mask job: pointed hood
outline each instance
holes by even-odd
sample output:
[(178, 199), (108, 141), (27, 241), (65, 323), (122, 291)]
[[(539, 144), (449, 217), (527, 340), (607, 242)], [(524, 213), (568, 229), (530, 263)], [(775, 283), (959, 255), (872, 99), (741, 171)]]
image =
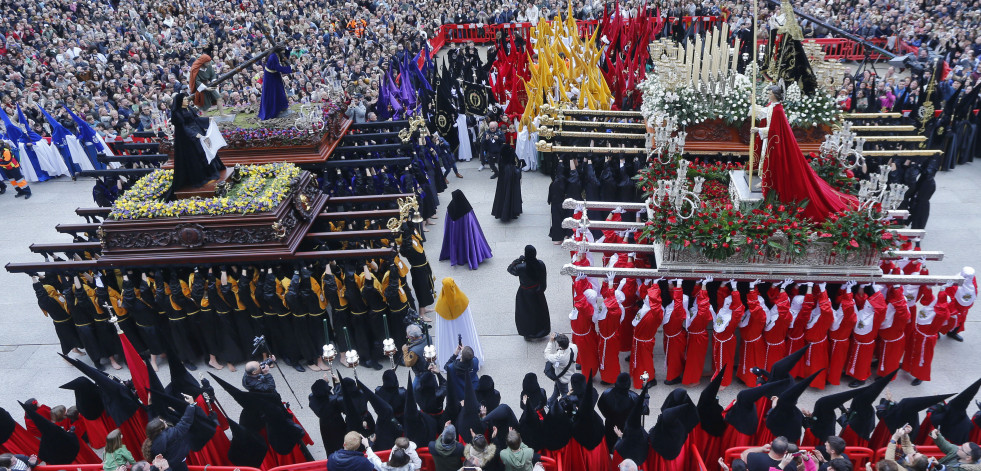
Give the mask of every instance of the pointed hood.
[(52, 142), (58, 145), (65, 145), (67, 137), (73, 135), (69, 130), (62, 125), (44, 109), (39, 107), (40, 111), (44, 115), (52, 130), (51, 134)]
[(557, 404), (549, 408), (544, 417), (543, 426), (547, 432), (543, 440), (545, 449), (554, 451), (563, 449), (570, 442), (573, 432), (573, 420), (566, 412), (564, 408)]
[[(406, 390), (400, 386), (396, 374), (394, 370), (389, 369), (384, 372), (382, 380), (383, 384), (375, 389), (375, 394), (379, 397), (387, 402), (391, 407), (395, 416), (399, 417), (403, 414)], [(394, 282), (391, 286), (395, 286)]]
[[(599, 393), (592, 383), (592, 373), (589, 378), (584, 382), (583, 392), (578, 394), (580, 398), (579, 407), (573, 422), (573, 438), (583, 447), (590, 450), (600, 445), (605, 436), (604, 422), (602, 416), (596, 411), (596, 405), (599, 397)], [(574, 374), (573, 379), (577, 378)]]
[(882, 419), (886, 424), (891, 433), (908, 423), (912, 428), (910, 434), (910, 439), (916, 441), (919, 430), (919, 412), (939, 403), (941, 403), (954, 394), (947, 394), (906, 398), (903, 399), (889, 407)]
[(23, 142), (28, 139), (24, 131), (14, 124), (12, 122), (10, 118), (2, 107), (0, 107), (0, 120), (3, 121), (7, 137), (15, 143)]
[(623, 459), (631, 459), (635, 461), (639, 467), (643, 464), (648, 454), (649, 443), (648, 442), (649, 434), (643, 427), (641, 423), (641, 417), (643, 413), (645, 399), (647, 398), (649, 388), (652, 383), (648, 382), (644, 387), (642, 392), (634, 402), (629, 414), (623, 430), (623, 434), (614, 447), (614, 449)]
[(105, 409), (116, 424), (123, 424), (142, 407), (135, 395), (124, 385), (111, 379), (104, 373), (76, 359), (60, 354), (63, 358), (78, 369), (95, 383), (99, 387), (102, 400)]
[(104, 151), (105, 147), (102, 143), (93, 127), (87, 122), (79, 117), (66, 106), (63, 107), (69, 114), (72, 119), (76, 124), (78, 131), (78, 139), (84, 142), (93, 144), (98, 152)]
[(35, 142), (40, 141), (42, 137), (33, 131), (26, 117), (23, 113), (21, 109), (19, 103), (16, 106), (18, 117), (19, 122), (24, 128), (26, 132), (26, 136), (31, 142)]
[(775, 436), (784, 436), (792, 443), (799, 442), (802, 432), (804, 417), (797, 405), (800, 396), (811, 384), (816, 377), (825, 370), (821, 369), (808, 377), (792, 385), (779, 394), (777, 403), (770, 411), (766, 418), (766, 425)]
[(873, 403), (896, 375), (899, 370), (895, 370), (887, 375), (877, 378), (872, 384), (863, 387), (859, 389), (860, 393), (853, 398), (849, 409), (847, 425), (861, 438), (868, 440), (875, 427), (875, 410)]
[(462, 438), (468, 443), (472, 442), (473, 437), (470, 431), (472, 429), (479, 434), (483, 431), (479, 429), (481, 421), (479, 404), (474, 389), (472, 381), (464, 380), (464, 395), (463, 399), (464, 403), (457, 416), (455, 423)]
[(19, 424), (15, 420), (6, 410), (0, 407), (0, 444), (4, 444), (9, 440), (16, 430)]
[(970, 441), (970, 433), (973, 426), (970, 418), (967, 414), (967, 409), (973, 399), (978, 393), (981, 388), (981, 378), (953, 398), (947, 404), (931, 414), (931, 423), (942, 432), (944, 436), (952, 443), (962, 443)]
[(232, 433), (232, 437), (227, 455), (229, 462), (236, 466), (245, 467), (259, 468), (264, 460), (269, 447), (261, 435), (242, 426), (238, 423), (229, 418), (228, 421)]
[(191, 374), (177, 357), (168, 355), (168, 361), (170, 369), (171, 383), (166, 387), (165, 392), (173, 396), (178, 397), (182, 394), (187, 394), (195, 398), (202, 393), (202, 388), (200, 384)]
[(797, 365), (806, 352), (807, 348), (806, 346), (788, 355), (775, 363), (772, 368), (768, 381), (776, 381), (791, 378), (790, 373), (793, 368)]
[(495, 389), (495, 384), (493, 378), (488, 375), (481, 375), (478, 381), (478, 386), (475, 392), (478, 402), (486, 407), (488, 412), (496, 408), (501, 402), (500, 392)]
[(75, 399), (75, 404), (80, 414), (87, 420), (98, 420), (105, 411), (99, 389), (97, 385), (85, 377), (77, 377), (77, 378), (61, 386), (59, 388), (74, 391)]
[(737, 395), (736, 401), (731, 405), (725, 415), (725, 421), (735, 427), (737, 431), (746, 435), (755, 435), (759, 426), (759, 415), (756, 404), (761, 398), (768, 398), (783, 391), (792, 382), (789, 378), (776, 381), (771, 381), (762, 385), (740, 391)]
[(546, 405), (547, 399), (540, 385), (536, 374), (530, 372), (525, 375), (522, 384), (522, 389), (521, 394), (528, 397), (525, 408), (538, 409), (543, 407)]
[(862, 393), (862, 389), (856, 388), (837, 393), (820, 397), (815, 403), (809, 427), (813, 435), (821, 441), (832, 435), (836, 435), (837, 411), (846, 403)]
[(414, 396), (414, 391), (411, 371), (410, 369), (407, 379), (407, 383), (410, 387), (406, 388), (404, 411), (403, 417), (404, 433), (407, 438), (411, 441), (418, 444), (427, 443), (439, 432), (437, 422), (431, 415), (420, 412)]
[(688, 404), (682, 404), (667, 408), (662, 408), (661, 413), (657, 421), (650, 431), (649, 440), (651, 448), (666, 460), (672, 460), (678, 457), (692, 429), (688, 426), (693, 416), (697, 424), (697, 410), (690, 400)]
[(728, 425), (723, 417), (724, 409), (719, 403), (718, 397), (719, 391), (727, 365), (723, 365), (719, 372), (715, 375), (711, 381), (700, 394), (697, 406), (698, 416), (702, 429), (711, 436), (716, 437), (721, 437), (724, 433)]
[(25, 411), (26, 416), (36, 425), (41, 435), (39, 448), (37, 454), (39, 460), (51, 465), (65, 465), (70, 464), (74, 461), (80, 450), (80, 443), (78, 437), (73, 433), (65, 430), (39, 414), (33, 409), (18, 401)]
[(673, 407), (682, 406), (689, 406), (694, 413), (681, 417), (684, 427), (689, 432), (695, 428), (699, 423), (699, 418), (697, 412), (697, 407), (688, 394), (686, 388), (675, 388), (665, 399), (660, 408), (661, 412)]
[(358, 381), (357, 383), (360, 389), (367, 399), (376, 413), (375, 432), (375, 437), (374, 444), (380, 449), (391, 449), (394, 445), (395, 439), (401, 435), (401, 427), (394, 416), (394, 412), (390, 404), (368, 389), (365, 385)]

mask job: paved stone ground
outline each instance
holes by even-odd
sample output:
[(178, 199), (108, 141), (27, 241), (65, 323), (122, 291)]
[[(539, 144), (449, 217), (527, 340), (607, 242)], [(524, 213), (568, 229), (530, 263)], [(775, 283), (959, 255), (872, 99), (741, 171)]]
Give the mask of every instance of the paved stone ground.
[[(552, 245), (548, 238), (549, 208), (545, 201), (549, 178), (539, 173), (525, 173), (523, 180), (524, 212), (517, 220), (504, 224), (489, 215), (497, 180), (489, 180), (489, 171), (477, 172), (478, 162), (459, 163), (464, 179), (450, 178), (450, 190), (461, 188), (468, 195), (495, 255), (474, 271), (439, 261), (445, 206), (449, 199), (449, 192), (444, 193), (438, 222), (428, 234), (427, 251), (438, 281), (451, 275), (469, 297), (486, 360), (480, 373), (493, 376), (505, 402), (517, 408), (522, 378), (529, 371), (538, 373), (544, 387), (552, 387), (542, 374), (544, 341), (528, 342), (516, 334), (513, 319), (513, 298), (518, 281), (506, 273), (506, 266), (523, 251), (525, 244), (534, 244), (549, 268), (548, 294), (553, 330), (569, 332), (570, 278), (558, 275), (558, 268), (568, 261), (568, 252)], [(0, 299), (0, 400), (0, 405), (20, 418), (17, 402), (32, 396), (49, 405), (72, 404), (73, 394), (57, 387), (79, 375), (77, 371), (57, 356), (58, 346), (52, 324), (38, 310), (28, 276), (0, 271), (0, 286), (4, 287)], [(929, 265), (931, 273), (956, 274), (963, 265), (981, 266), (979, 230), (981, 223), (981, 164), (975, 163), (938, 176), (938, 189), (933, 198), (933, 212), (922, 248), (945, 250), (946, 259)], [(33, 185), (34, 197), (28, 201), (13, 198), (12, 192), (0, 197), (0, 214), (4, 215), (0, 235), (0, 262), (40, 260), (27, 249), (31, 242), (69, 242), (69, 236), (55, 232), (54, 225), (81, 221), (72, 211), (79, 206), (93, 206), (90, 194), (91, 180), (55, 181)], [(957, 392), (976, 379), (978, 373), (969, 368), (979, 356), (979, 316), (976, 312), (969, 321), (964, 344), (942, 338), (937, 346), (933, 381), (917, 387), (910, 386), (910, 377), (903, 372), (890, 388), (895, 397)], [(285, 373), (301, 401), (293, 400), (279, 373), (275, 373), (279, 391), (290, 401), (301, 422), (319, 440), (315, 416), (305, 407), (309, 387), (320, 375), (314, 372), (298, 373), (289, 368)], [(380, 384), (380, 373), (361, 368), (359, 375), (370, 388)], [(218, 399), (236, 417), (240, 408), (222, 391)], [(659, 404), (671, 389), (662, 385), (653, 389), (653, 404)], [(663, 381), (663, 356), (659, 338), (656, 359), (658, 381)], [(809, 408), (819, 394), (810, 390), (801, 400), (801, 407)], [(238, 373), (218, 372), (221, 377), (240, 385), (241, 367)], [(721, 393), (722, 402), (732, 401), (738, 388), (734, 387)], [(314, 457), (325, 457), (319, 443), (311, 447)], [(162, 381), (169, 381), (165, 365), (161, 370)], [(690, 392), (695, 399), (701, 388), (692, 388)], [(845, 387), (828, 388), (831, 393)]]

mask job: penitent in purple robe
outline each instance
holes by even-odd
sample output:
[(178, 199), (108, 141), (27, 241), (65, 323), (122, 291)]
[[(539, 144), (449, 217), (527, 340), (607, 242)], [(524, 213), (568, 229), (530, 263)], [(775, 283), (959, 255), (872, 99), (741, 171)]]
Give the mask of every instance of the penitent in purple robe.
[(280, 64), (278, 54), (272, 53), (267, 58), (264, 67), (261, 101), (258, 117), (261, 121), (274, 118), (287, 109), (289, 105), (285, 90), (282, 74), (292, 74), (291, 68)]

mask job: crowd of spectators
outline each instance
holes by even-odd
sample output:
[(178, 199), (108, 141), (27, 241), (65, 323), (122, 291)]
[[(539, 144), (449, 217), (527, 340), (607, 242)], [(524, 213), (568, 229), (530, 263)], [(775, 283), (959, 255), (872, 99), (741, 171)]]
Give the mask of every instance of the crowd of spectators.
[[(44, 121), (35, 103), (53, 114), (71, 130), (74, 125), (60, 106), (64, 104), (92, 123), (107, 139), (150, 128), (156, 119), (166, 116), (172, 94), (185, 83), (191, 63), (206, 50), (213, 56), (219, 75), (272, 46), (256, 26), (260, 22), (276, 40), (290, 48), (288, 64), (295, 70), (285, 85), (291, 102), (316, 101), (325, 85), (340, 86), (370, 109), (378, 94), (379, 82), (387, 68), (389, 59), (417, 53), (439, 30), (441, 24), (525, 22), (553, 16), (569, 6), (560, 0), (519, 1), (473, 0), (458, 3), (429, 0), (364, 0), (236, 1), (138, 2), (130, 0), (50, 0), (42, 2), (11, 0), (0, 5), (0, 102), (9, 115), (19, 103), (37, 131), (44, 133)], [(890, 0), (810, 0), (795, 6), (861, 37), (887, 39), (887, 46), (895, 49), (900, 41), (912, 46), (923, 46), (976, 77), (981, 47), (979, 0), (944, 0), (936, 4)], [(726, 18), (734, 32), (750, 21), (750, 5), (744, 2), (674, 1), (661, 3), (627, 0), (621, 3), (621, 15), (634, 15), (641, 4), (670, 16), (720, 15)], [(259, 62), (218, 87), (226, 107), (235, 112), (255, 112), (259, 104), (261, 69)], [(571, 5), (576, 19), (599, 19), (611, 4), (596, 0), (574, 0)], [(801, 24), (807, 37), (827, 37), (828, 29), (803, 19)], [(761, 4), (765, 16), (773, 13), (775, 7)], [(899, 82), (890, 84), (898, 98)]]

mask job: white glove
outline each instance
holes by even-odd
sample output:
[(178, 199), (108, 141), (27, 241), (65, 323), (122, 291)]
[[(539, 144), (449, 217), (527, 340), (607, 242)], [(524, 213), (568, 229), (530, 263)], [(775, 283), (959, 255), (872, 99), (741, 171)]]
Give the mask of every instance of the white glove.
[(737, 284), (736, 280), (732, 279), (728, 281), (732, 290), (735, 291), (737, 290)]
[(714, 281), (714, 278), (710, 276), (706, 277), (701, 281), (701, 282), (703, 289), (707, 284), (708, 283)]
[(750, 282), (749, 286), (751, 290), (755, 288), (757, 284), (761, 282), (761, 281), (762, 280), (758, 279), (751, 282)]
[(790, 285), (793, 284), (793, 280), (790, 278), (785, 278), (783, 282), (782, 282), (780, 286), (782, 289), (785, 288)]
[(613, 283), (615, 277), (615, 273), (613, 272), (607, 272), (607, 282), (611, 284)]
[(822, 291), (826, 291), (827, 282), (822, 282), (818, 284), (819, 289)]

